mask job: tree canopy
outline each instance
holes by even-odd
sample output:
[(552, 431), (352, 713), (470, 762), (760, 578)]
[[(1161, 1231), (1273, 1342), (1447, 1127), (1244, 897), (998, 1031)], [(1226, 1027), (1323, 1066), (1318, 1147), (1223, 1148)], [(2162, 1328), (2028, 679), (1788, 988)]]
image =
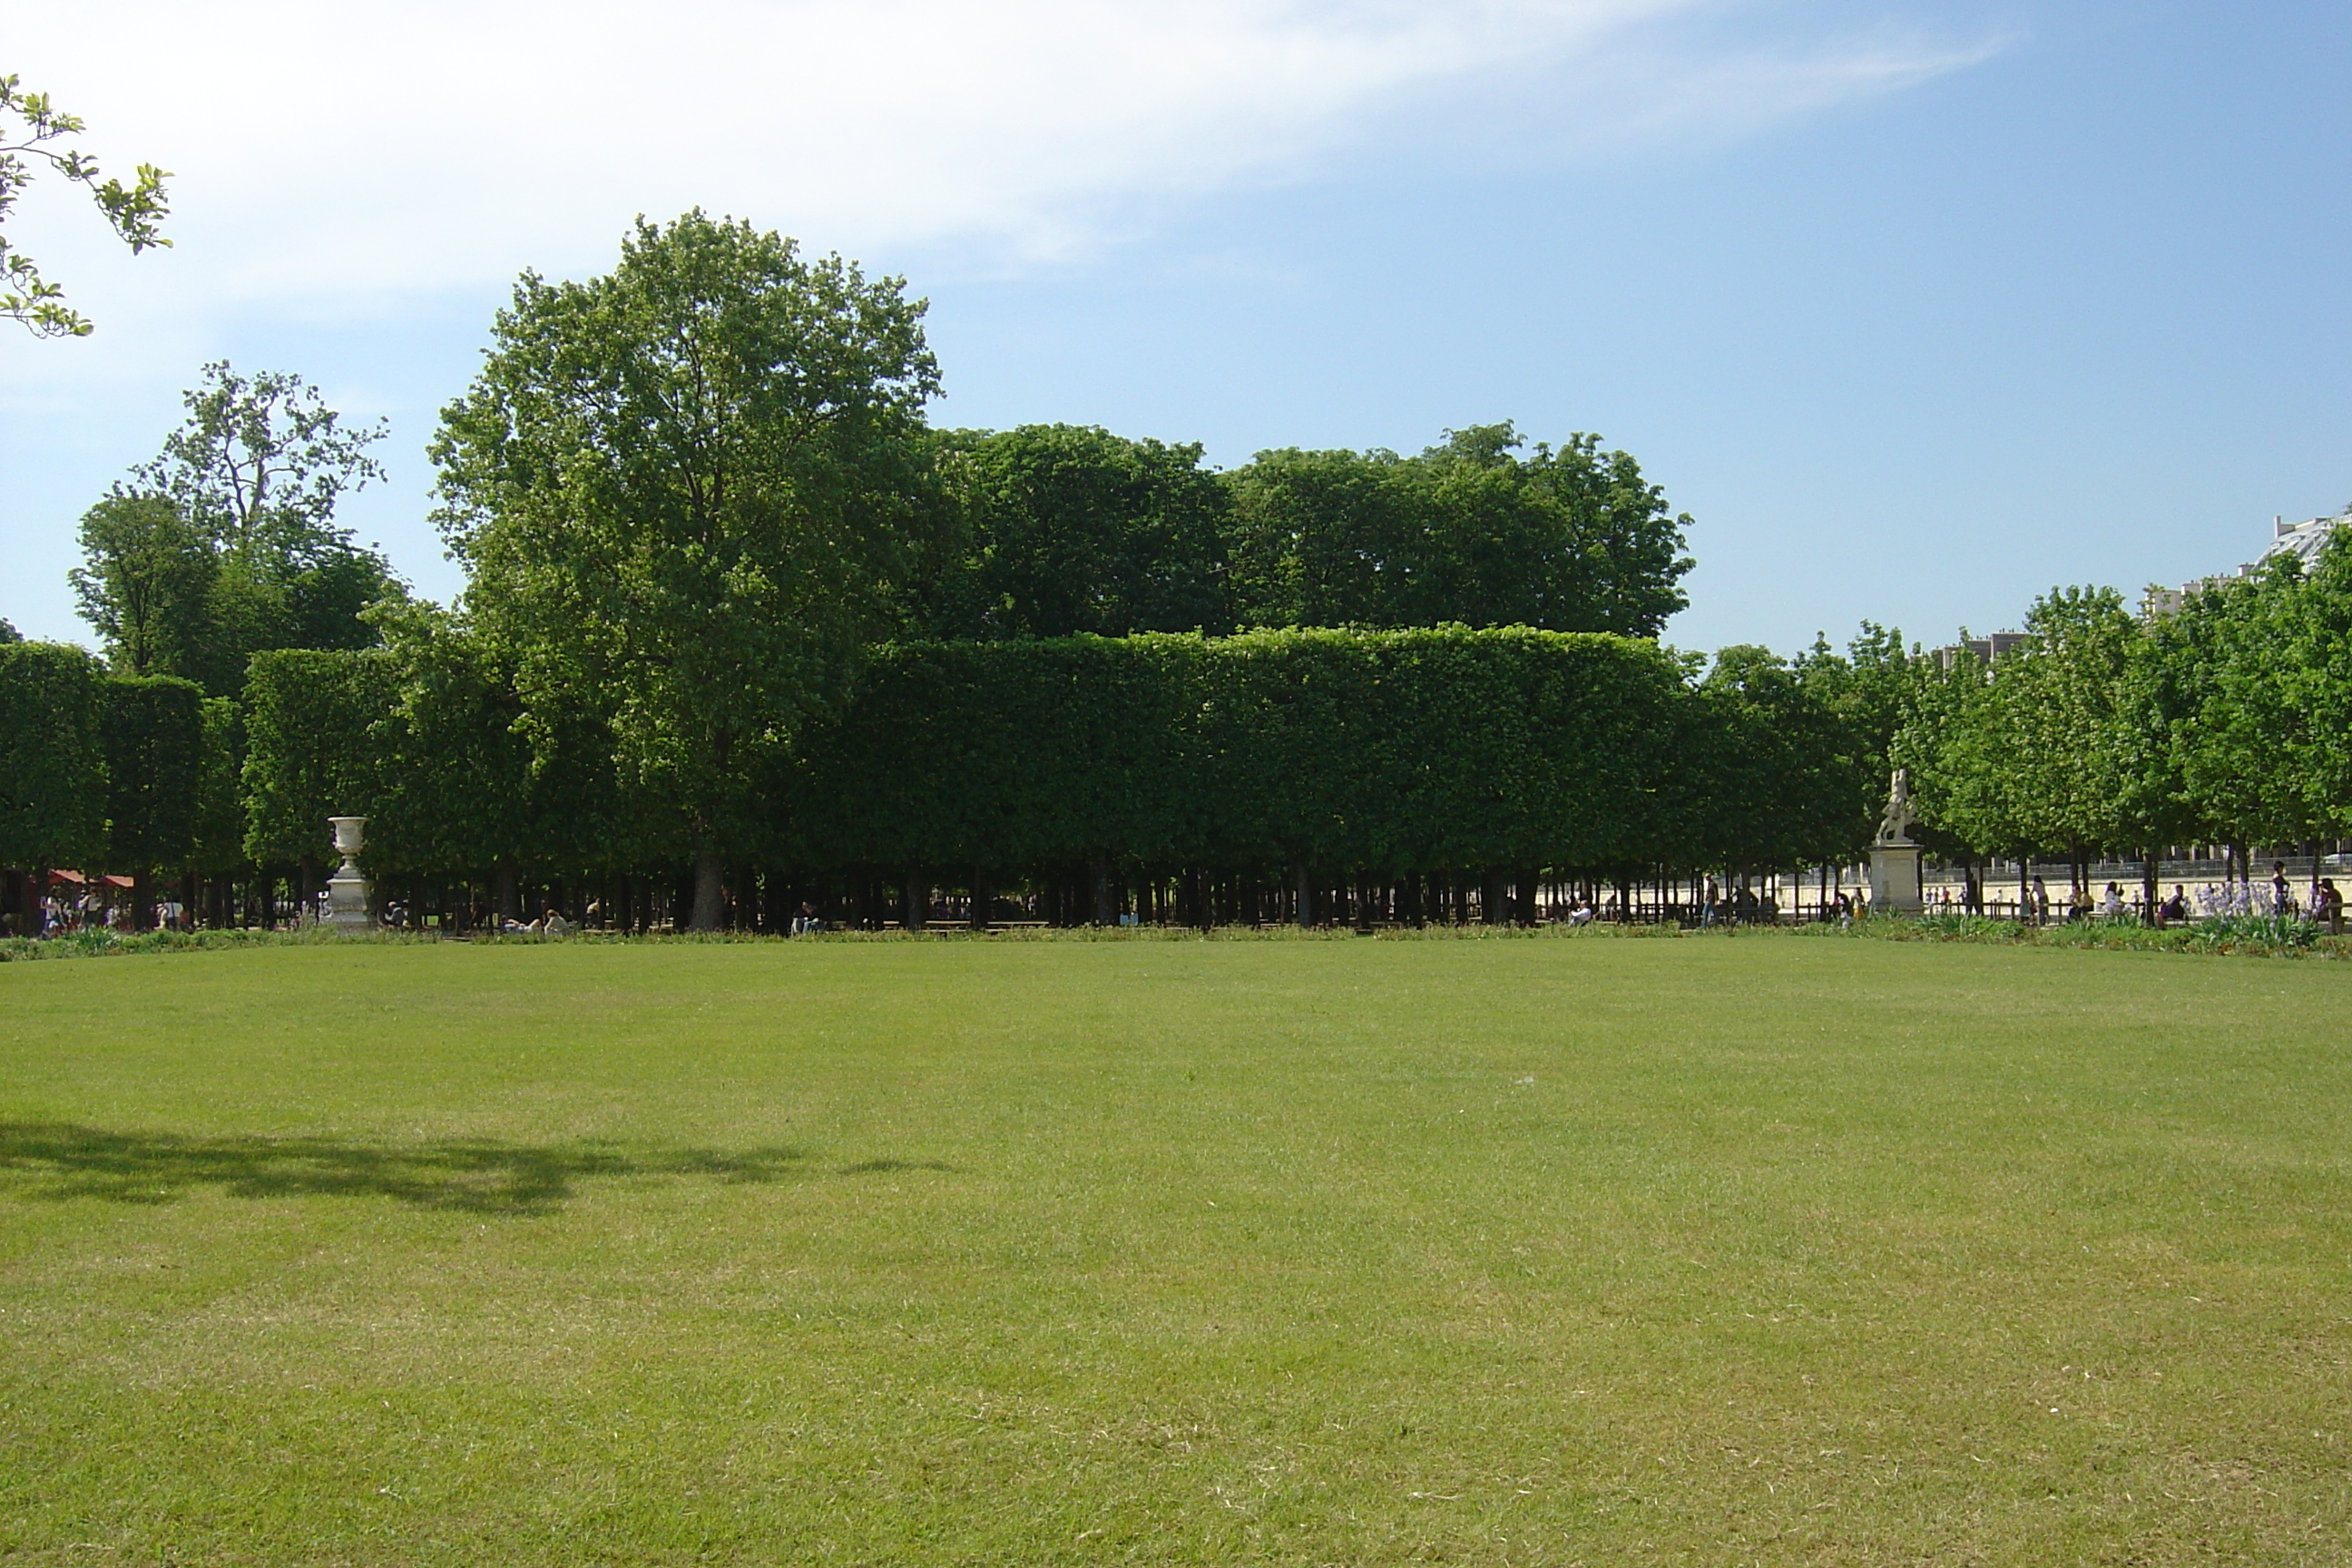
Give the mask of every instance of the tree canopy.
[(560, 284), (527, 273), (497, 320), (485, 365), (467, 394), (445, 410), (435, 443), (445, 536), (473, 574), (467, 610), (512, 666), (527, 727), (544, 751), (567, 716), (585, 711), (609, 730), (621, 785), (638, 801), (650, 847), (691, 854), (698, 864), (698, 927), (719, 920), (720, 858), (755, 834), (755, 782), (806, 717), (839, 694), (939, 521), (923, 470), (922, 410), (939, 378), (919, 327), (923, 309), (894, 277), (871, 280), (839, 257), (805, 260), (791, 240), (695, 211), (665, 226), (640, 220), (612, 273)]
[(69, 575), (83, 616), (102, 635), (114, 667), (130, 675), (182, 675), (218, 696), (241, 690), (249, 656), (265, 648), (361, 648), (380, 640), (362, 613), (404, 592), (380, 553), (359, 545), (333, 515), (341, 500), (383, 476), (369, 449), (383, 437), (383, 425), (348, 428), (317, 389), (290, 373), (239, 374), (222, 362), (205, 365), (198, 386), (184, 395), (189, 418), (163, 442), (163, 451), (86, 512), (79, 531), (85, 563)]
[(1677, 583), (1694, 563), (1683, 552), (1689, 518), (1673, 514), (1628, 454), (1601, 451), (1598, 437), (1576, 435), (1557, 448), (1538, 442), (1524, 458), (1520, 434), (1509, 423), (1461, 429), (1413, 458), (1385, 452), (1269, 450), (1230, 477), (1235, 504), (1231, 547), (1234, 618), (1243, 625), (1472, 626), (1527, 625), (1544, 629), (1656, 636), (1666, 618), (1687, 603)]
[(942, 493), (961, 505), (961, 543), (924, 590), (923, 629), (931, 635), (983, 638), (1227, 629), (1232, 622), (1224, 579), (1226, 492), (1198, 445), (1127, 439), (1099, 428), (1051, 424), (998, 432), (953, 432), (942, 439)]

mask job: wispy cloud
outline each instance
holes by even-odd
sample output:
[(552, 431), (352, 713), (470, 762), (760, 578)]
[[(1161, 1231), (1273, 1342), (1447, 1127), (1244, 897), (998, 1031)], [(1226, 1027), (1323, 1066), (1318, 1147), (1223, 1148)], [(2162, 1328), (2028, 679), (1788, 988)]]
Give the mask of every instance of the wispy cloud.
[[(953, 244), (1018, 263), (1082, 255), (1166, 204), (1249, 183), (1298, 179), (1443, 103), (1474, 123), (1496, 83), (1513, 82), (1566, 142), (1731, 131), (1970, 64), (1992, 46), (1916, 37), (1856, 44), (1780, 38), (1761, 48), (1706, 42), (1686, 24), (1726, 6), (1703, 0), (1347, 0), (1284, 4), (1213, 0), (680, 0), (658, 7), (596, 0), (474, 0), (325, 7), (307, 0), (99, 0), (35, 10), (10, 1), (8, 60), (86, 114), (115, 163), (147, 157), (176, 170), (178, 248), (167, 267), (141, 264), (140, 284), (217, 301), (479, 285), (530, 265), (562, 273), (600, 264), (630, 216), (704, 205), (855, 252)], [(79, 252), (98, 243), (60, 226), (57, 243)]]

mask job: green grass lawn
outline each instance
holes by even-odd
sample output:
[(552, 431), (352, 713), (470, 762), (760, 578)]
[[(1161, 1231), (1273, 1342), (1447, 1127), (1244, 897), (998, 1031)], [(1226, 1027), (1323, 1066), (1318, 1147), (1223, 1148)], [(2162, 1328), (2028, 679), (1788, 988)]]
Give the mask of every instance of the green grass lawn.
[(2343, 1563), (2352, 1559), (2352, 1058), (2343, 1037), (2352, 965), (1743, 935), (1680, 941), (813, 942), (749, 945), (320, 946), (0, 966), (0, 1550), (8, 1563)]

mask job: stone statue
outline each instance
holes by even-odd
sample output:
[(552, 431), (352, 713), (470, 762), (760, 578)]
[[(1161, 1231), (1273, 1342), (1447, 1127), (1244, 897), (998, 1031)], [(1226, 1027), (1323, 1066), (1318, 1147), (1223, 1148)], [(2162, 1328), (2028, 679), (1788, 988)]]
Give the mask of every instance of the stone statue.
[(1870, 912), (1874, 917), (1916, 915), (1923, 911), (1922, 847), (1909, 837), (1909, 829), (1917, 820), (1911, 808), (1906, 769), (1893, 772), (1889, 795), (1870, 854)]
[(1875, 842), (1882, 845), (1907, 845), (1913, 843), (1908, 830), (1918, 821), (1911, 808), (1906, 769), (1898, 768), (1893, 772), (1889, 798), (1883, 811)]

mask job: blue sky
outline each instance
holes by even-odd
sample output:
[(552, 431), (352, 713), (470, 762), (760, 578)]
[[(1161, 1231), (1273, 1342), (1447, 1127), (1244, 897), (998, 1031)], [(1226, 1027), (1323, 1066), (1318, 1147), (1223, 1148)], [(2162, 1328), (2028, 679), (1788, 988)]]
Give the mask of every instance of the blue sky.
[(2304, 518), (2352, 501), (2352, 11), (2339, 5), (1499, 0), (1249, 5), (1199, 0), (679, 4), (656, 34), (622, 5), (423, 4), (345, 16), (271, 0), (184, 8), (97, 0), (63, 18), (0, 0), (12, 69), (87, 115), (101, 162), (157, 161), (176, 171), (175, 250), (131, 260), (109, 251), (92, 216), (37, 190), (10, 228), (101, 324), (89, 341), (0, 340), (0, 611), (28, 634), (85, 638), (64, 584), (78, 513), (161, 440), (204, 359), (303, 373), (350, 412), (389, 419), (391, 479), (345, 513), (431, 596), (460, 585), (425, 522), (434, 411), (461, 389), (516, 269), (579, 275), (608, 264), (627, 216), (703, 203), (902, 274), (926, 297), (949, 393), (936, 417), (973, 426), (1060, 419), (1204, 444), (1221, 465), (1272, 445), (1423, 447), (1447, 426), (1511, 418), (1534, 437), (1591, 430), (1634, 454), (1693, 523), (1692, 605), (1668, 633), (1685, 647), (1757, 640), (1787, 651), (1872, 617), (1930, 643), (2011, 623), (2053, 584), (2179, 582), (2253, 558), (2276, 512)]

